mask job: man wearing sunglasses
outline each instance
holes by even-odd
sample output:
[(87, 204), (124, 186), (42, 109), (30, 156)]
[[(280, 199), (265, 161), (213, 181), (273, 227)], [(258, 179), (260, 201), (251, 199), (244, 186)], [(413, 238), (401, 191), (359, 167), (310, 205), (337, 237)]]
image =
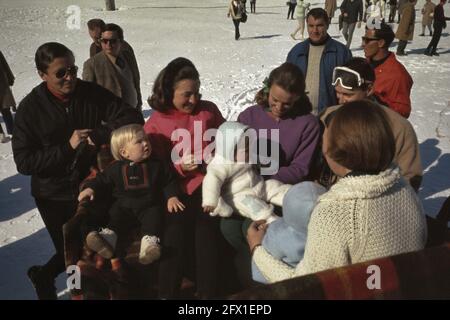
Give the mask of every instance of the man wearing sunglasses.
[(77, 79), (77, 69), (73, 52), (61, 44), (52, 42), (41, 45), (36, 51), (35, 60), (38, 73), (43, 81), (30, 92), (20, 103), (16, 115), (12, 143), (13, 153), (18, 172), (25, 175), (31, 175), (31, 192), (43, 221), (49, 233), (56, 250), (55, 254), (44, 266), (34, 266), (29, 269), (28, 275), (36, 290), (39, 299), (56, 299), (54, 279), (65, 270), (62, 226), (74, 215), (78, 204), (77, 199), (80, 182), (88, 175), (90, 166), (95, 164), (97, 147), (109, 143), (110, 131), (123, 125), (134, 123), (144, 124), (143, 117), (137, 110), (123, 104), (121, 100), (105, 89), (96, 84)]
[(375, 70), (376, 77), (373, 88), (374, 94), (385, 105), (397, 112), (405, 118), (409, 117), (411, 110), (411, 102), (410, 97), (411, 89), (413, 85), (413, 81), (410, 75), (406, 69), (397, 59), (395, 54), (389, 51), (389, 47), (395, 36), (390, 26), (384, 22), (380, 22), (379, 28), (366, 28), (365, 36), (362, 37), (362, 45), (365, 56)]
[[(91, 37), (92, 41), (89, 52), (91, 58), (97, 54), (102, 51), (101, 38), (102, 33), (105, 29), (106, 23), (102, 19), (96, 18), (88, 21), (87, 23), (89, 36)], [(136, 61), (134, 51), (130, 44), (127, 41), (123, 40), (121, 44), (121, 51), (128, 51), (132, 58)], [(134, 63), (137, 65), (137, 62)]]
[(339, 102), (339, 105), (327, 108), (320, 116), (321, 121), (325, 123), (328, 117), (343, 104), (350, 102), (368, 99), (378, 104), (385, 111), (390, 123), (395, 139), (396, 149), (394, 161), (399, 167), (402, 175), (411, 185), (417, 192), (421, 183), (423, 173), (419, 150), (419, 146), (416, 134), (410, 122), (394, 111), (381, 104), (373, 94), (374, 90), (375, 73), (370, 64), (364, 58), (354, 58), (341, 67), (336, 67), (333, 73), (333, 82)]
[(348, 61), (352, 56), (351, 52), (346, 46), (330, 37), (327, 31), (329, 26), (329, 19), (325, 10), (321, 8), (313, 8), (308, 12), (306, 20), (309, 38), (293, 47), (287, 57), (287, 61), (296, 65), (300, 68), (305, 75), (306, 81), (306, 88), (308, 95), (313, 107), (312, 113), (316, 115), (326, 108), (337, 103), (334, 89), (331, 83), (332, 74), (334, 67), (341, 65)]
[(120, 98), (127, 104), (141, 111), (142, 105), (142, 101), (140, 87), (140, 75), (137, 63), (133, 53), (128, 50), (124, 50), (124, 42), (123, 31), (121, 27), (115, 24), (106, 24), (99, 40), (101, 44), (102, 51), (84, 62), (82, 80), (94, 82), (107, 89)]

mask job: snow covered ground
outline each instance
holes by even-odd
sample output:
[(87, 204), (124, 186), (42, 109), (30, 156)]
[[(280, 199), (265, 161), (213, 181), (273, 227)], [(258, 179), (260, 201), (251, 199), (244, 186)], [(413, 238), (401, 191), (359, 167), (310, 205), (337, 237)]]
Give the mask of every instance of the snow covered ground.
[[(231, 20), (226, 17), (228, 0), (130, 0), (126, 1), (116, 0), (117, 12), (104, 12), (104, 1), (80, 0), (76, 1), (58, 0), (0, 0), (0, 47), (16, 76), (16, 81), (13, 91), (18, 102), (40, 81), (34, 67), (34, 53), (38, 46), (47, 41), (61, 42), (73, 50), (80, 68), (88, 56), (88, 51), (91, 41), (87, 33), (86, 21), (95, 17), (121, 25), (125, 32), (125, 38), (134, 48), (141, 71), (141, 89), (144, 97), (148, 96), (157, 73), (172, 59), (179, 56), (190, 58), (197, 66), (201, 75), (203, 97), (215, 102), (227, 119), (235, 119), (240, 111), (251, 104), (255, 93), (261, 86), (263, 80), (273, 68), (284, 62), (288, 52), (295, 43), (289, 36), (296, 26), (296, 21), (286, 19), (287, 8), (284, 0), (257, 0), (257, 14), (249, 14), (248, 22), (241, 25), (241, 41), (234, 41), (234, 30)], [(407, 48), (409, 56), (400, 58), (411, 74), (415, 82), (412, 93), (412, 114), (410, 118), (418, 135), (425, 172), (420, 195), (427, 213), (434, 216), (446, 197), (450, 194), (450, 46), (449, 33), (445, 29), (438, 49), (442, 56), (430, 58), (421, 54), (431, 37), (421, 37), (420, 12), (424, 0), (419, 0), (417, 7), (417, 20), (414, 40)], [(35, 299), (34, 291), (25, 274), (28, 266), (45, 263), (54, 250), (30, 194), (29, 178), (17, 173), (10, 144), (0, 144), (0, 299)], [(66, 21), (69, 16), (66, 11), (71, 4), (81, 8), (81, 29), (71, 30), (67, 28)], [(352, 49), (354, 56), (363, 56), (359, 41), (364, 29), (356, 29)], [(328, 32), (336, 39), (343, 41), (334, 20)], [(65, 280), (60, 276), (57, 284), (64, 299)], [(323, 0), (312, 0), (312, 7), (323, 6)], [(450, 6), (445, 5), (446, 14), (450, 17)], [(145, 105), (145, 116), (150, 115), (150, 109)]]

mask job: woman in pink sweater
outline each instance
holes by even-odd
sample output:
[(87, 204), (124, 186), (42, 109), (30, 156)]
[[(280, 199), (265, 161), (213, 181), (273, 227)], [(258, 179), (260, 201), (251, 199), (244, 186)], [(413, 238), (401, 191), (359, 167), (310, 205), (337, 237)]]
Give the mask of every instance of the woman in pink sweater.
[[(194, 257), (197, 293), (200, 298), (209, 298), (217, 296), (218, 264), (219, 253), (218, 244), (220, 240), (219, 221), (217, 217), (212, 217), (202, 211), (202, 190), (201, 186), (205, 173), (205, 165), (204, 152), (210, 143), (207, 130), (216, 129), (225, 121), (215, 104), (201, 99), (199, 74), (192, 62), (185, 58), (177, 58), (169, 63), (159, 74), (155, 81), (151, 96), (148, 101), (150, 105), (155, 111), (144, 126), (145, 131), (149, 136), (154, 155), (162, 160), (173, 164), (178, 176), (184, 196), (181, 200), (187, 207), (180, 213), (166, 214), (165, 225), (165, 230), (162, 243), (164, 249), (159, 272), (159, 298), (177, 298), (182, 276), (188, 263)], [(193, 252), (188, 251), (193, 247)]]

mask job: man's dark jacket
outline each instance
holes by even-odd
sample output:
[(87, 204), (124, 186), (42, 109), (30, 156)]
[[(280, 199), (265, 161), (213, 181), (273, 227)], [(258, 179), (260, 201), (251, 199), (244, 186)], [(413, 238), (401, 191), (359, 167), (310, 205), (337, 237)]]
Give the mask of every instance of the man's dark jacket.
[(31, 175), (31, 192), (33, 197), (55, 200), (73, 200), (77, 198), (79, 182), (88, 175), (90, 166), (95, 163), (95, 153), (89, 145), (81, 145), (74, 151), (69, 142), (74, 130), (79, 129), (93, 129), (89, 136), (97, 147), (103, 144), (108, 144), (112, 130), (124, 125), (134, 123), (143, 124), (142, 115), (135, 109), (125, 106), (120, 99), (107, 90), (96, 84), (83, 81), (78, 78), (75, 90), (67, 104), (58, 100), (49, 92), (45, 81), (34, 88), (21, 102), (16, 114), (12, 142), (13, 153), (18, 172), (25, 175)]

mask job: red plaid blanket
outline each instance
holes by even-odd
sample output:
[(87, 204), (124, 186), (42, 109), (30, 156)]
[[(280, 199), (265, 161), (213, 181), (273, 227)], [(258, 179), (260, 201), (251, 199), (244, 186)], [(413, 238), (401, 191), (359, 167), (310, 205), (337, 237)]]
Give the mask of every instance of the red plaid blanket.
[[(450, 242), (444, 245), (430, 248), (419, 251), (378, 259), (325, 271), (255, 288), (233, 295), (230, 299), (341, 299), (345, 300), (352, 299), (450, 299)], [(373, 268), (379, 270), (379, 286), (376, 287), (375, 272)], [(376, 266), (369, 269), (368, 266)]]

